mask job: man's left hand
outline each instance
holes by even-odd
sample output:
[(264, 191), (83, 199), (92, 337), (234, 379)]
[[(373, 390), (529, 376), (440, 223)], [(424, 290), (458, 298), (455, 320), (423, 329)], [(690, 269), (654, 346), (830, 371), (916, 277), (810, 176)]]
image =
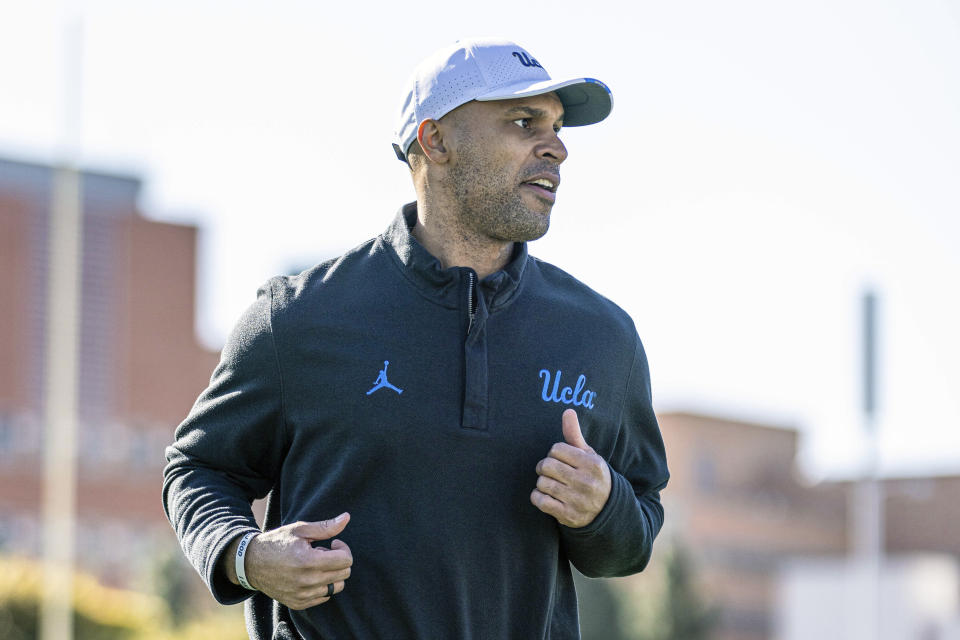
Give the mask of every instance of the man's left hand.
[(576, 412), (568, 408), (562, 415), (562, 429), (565, 442), (559, 442), (553, 445), (547, 456), (537, 464), (536, 471), (539, 477), (530, 498), (532, 503), (543, 512), (553, 516), (562, 525), (577, 528), (590, 524), (605, 505), (611, 490), (611, 479), (608, 466), (604, 459), (587, 444), (582, 434)]

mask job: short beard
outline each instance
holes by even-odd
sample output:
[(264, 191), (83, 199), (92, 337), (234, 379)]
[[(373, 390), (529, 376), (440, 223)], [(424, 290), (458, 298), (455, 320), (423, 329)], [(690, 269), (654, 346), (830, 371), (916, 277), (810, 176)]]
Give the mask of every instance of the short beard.
[(458, 216), (461, 227), (499, 242), (525, 242), (541, 238), (549, 229), (549, 212), (544, 214), (532, 211), (524, 204), (517, 182), (520, 178), (515, 175), (507, 175), (507, 171), (491, 157), (475, 152), (477, 147), (472, 138), (466, 137), (456, 164), (449, 173), (451, 190), (459, 209)]

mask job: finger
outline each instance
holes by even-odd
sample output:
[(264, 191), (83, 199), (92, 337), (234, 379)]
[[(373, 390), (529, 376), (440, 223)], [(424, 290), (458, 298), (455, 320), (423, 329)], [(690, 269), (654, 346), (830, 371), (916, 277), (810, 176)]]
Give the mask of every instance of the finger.
[(350, 578), (352, 571), (350, 567), (334, 570), (315, 570), (302, 577), (301, 589), (312, 590), (327, 584), (341, 581), (345, 581)]
[(575, 410), (571, 409), (566, 409), (562, 415), (562, 429), (565, 442), (581, 450), (592, 452), (594, 451), (586, 442), (582, 434), (577, 415)]
[(548, 453), (548, 458), (553, 458), (575, 468), (579, 468), (589, 464), (596, 454), (592, 451), (587, 451), (562, 442), (559, 442), (552, 445)]
[(353, 563), (352, 555), (346, 550), (341, 549), (335, 550), (321, 549), (315, 550), (310, 559), (310, 566), (312, 570), (329, 571), (339, 571), (351, 567)]
[(334, 593), (342, 591), (350, 574), (350, 569), (336, 572), (317, 572), (307, 576), (302, 576), (297, 580), (297, 584), (292, 588), (288, 599), (301, 608), (314, 604), (327, 597), (328, 585), (335, 585)]
[(565, 504), (570, 501), (570, 488), (566, 485), (547, 476), (540, 475), (537, 480), (536, 487), (539, 491)]
[(535, 488), (531, 493), (530, 499), (533, 505), (541, 511), (560, 520), (565, 514), (565, 505), (561, 502)]
[(539, 476), (546, 476), (569, 486), (576, 481), (576, 469), (568, 464), (552, 457), (548, 457), (537, 464), (537, 472)]
[(345, 551), (352, 559), (352, 552), (350, 548), (346, 543), (339, 539), (336, 539), (332, 541), (330, 548), (332, 550)]
[(343, 531), (350, 519), (349, 513), (345, 512), (333, 519), (321, 521), (309, 522), (300, 522), (291, 529), (291, 532), (299, 537), (309, 540), (325, 540), (334, 537)]
[(328, 595), (328, 587), (331, 583), (334, 586), (333, 595), (341, 592), (345, 589), (346, 581), (344, 580), (331, 580), (315, 586), (308, 593), (303, 595), (310, 600), (317, 600), (332, 597)]
[(320, 586), (317, 590), (308, 597), (302, 598), (299, 603), (303, 609), (323, 604), (329, 601), (337, 594), (341, 592), (345, 589), (345, 581), (339, 581), (331, 584), (334, 585), (333, 595), (328, 595), (328, 583)]

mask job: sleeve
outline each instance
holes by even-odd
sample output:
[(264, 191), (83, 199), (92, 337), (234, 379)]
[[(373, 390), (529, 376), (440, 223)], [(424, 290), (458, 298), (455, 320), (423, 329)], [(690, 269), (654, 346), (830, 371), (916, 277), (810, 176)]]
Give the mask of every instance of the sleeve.
[(652, 404), (649, 374), (645, 353), (638, 337), (620, 415), (617, 438), (607, 458), (612, 482), (610, 495), (603, 509), (590, 524), (579, 528), (561, 527), (562, 543), (569, 559), (580, 572), (589, 577), (611, 577), (629, 575), (643, 570), (649, 560), (654, 540), (662, 527), (664, 515), (659, 493), (666, 485), (669, 476), (663, 442)]
[(269, 283), (258, 292), (258, 299), (244, 314), (231, 333), (207, 388), (201, 393), (187, 417), (177, 428), (173, 445), (167, 448), (162, 491), (164, 508), (187, 557), (204, 580), (216, 600), (223, 604), (234, 604), (253, 593), (231, 583), (217, 569), (218, 559), (234, 538), (248, 531), (259, 530), (251, 508), (253, 500), (264, 497), (274, 486), (287, 447), (282, 395), (282, 385), (271, 320), (272, 291)]

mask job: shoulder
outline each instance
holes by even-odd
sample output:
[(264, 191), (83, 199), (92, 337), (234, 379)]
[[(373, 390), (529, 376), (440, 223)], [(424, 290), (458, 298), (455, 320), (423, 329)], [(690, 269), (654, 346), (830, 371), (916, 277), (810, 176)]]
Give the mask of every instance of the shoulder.
[(572, 316), (583, 322), (603, 330), (607, 335), (616, 336), (633, 344), (637, 338), (636, 328), (630, 315), (618, 305), (562, 269), (538, 258), (531, 256), (529, 266), (533, 267), (531, 277), (534, 286), (527, 292), (545, 312), (566, 316)]
[(303, 305), (315, 304), (321, 296), (325, 302), (347, 296), (353, 287), (369, 277), (371, 269), (382, 269), (384, 265), (382, 240), (378, 237), (367, 241), (339, 256), (319, 263), (297, 274), (276, 276), (264, 283), (257, 292), (258, 299), (268, 299), (272, 317), (277, 317), (301, 311)]

